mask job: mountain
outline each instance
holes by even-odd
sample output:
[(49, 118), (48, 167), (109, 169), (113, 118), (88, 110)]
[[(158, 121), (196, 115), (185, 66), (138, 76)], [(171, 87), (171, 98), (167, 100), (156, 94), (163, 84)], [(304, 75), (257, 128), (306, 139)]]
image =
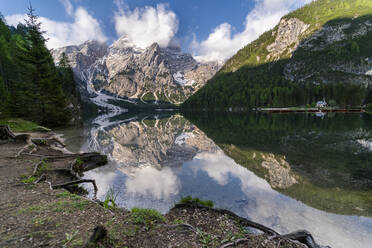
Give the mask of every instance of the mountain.
[(305, 105), (324, 99), (334, 105), (344, 106), (349, 105), (358, 105), (368, 102), (372, 102), (371, 95), (367, 98), (372, 86), (372, 2), (368, 0), (317, 0), (283, 17), (277, 26), (261, 35), (258, 39), (241, 49), (238, 53), (228, 60), (218, 73), (199, 91), (187, 100), (183, 106), (187, 108), (220, 108), (231, 107), (250, 108), (260, 106), (268, 106), (281, 107)]
[(149, 166), (159, 169), (165, 166), (180, 166), (186, 161), (192, 160), (198, 152), (210, 152), (218, 150), (217, 146), (198, 129), (180, 115), (167, 116), (163, 117), (158, 115), (154, 116), (149, 115), (139, 119), (135, 116), (130, 117), (127, 121), (120, 120), (120, 123), (112, 123), (104, 128), (90, 129), (87, 142), (88, 146), (87, 150), (100, 150), (121, 167), (130, 169), (130, 167), (140, 168)]
[(217, 71), (220, 66), (216, 63), (197, 63), (190, 54), (182, 53), (179, 48), (172, 47), (162, 48), (156, 42), (145, 49), (138, 48), (124, 36), (108, 47), (105, 43), (100, 43), (96, 41), (88, 41), (81, 45), (64, 47), (53, 51), (53, 55), (56, 62), (63, 52), (67, 55), (71, 66), (77, 78), (80, 79), (80, 89), (98, 105), (104, 105), (101, 97), (96, 97), (103, 94), (106, 102), (109, 97), (119, 97), (125, 99), (138, 99), (144, 101), (166, 102), (176, 104), (180, 104), (191, 95), (203, 86), (207, 80), (211, 78)]

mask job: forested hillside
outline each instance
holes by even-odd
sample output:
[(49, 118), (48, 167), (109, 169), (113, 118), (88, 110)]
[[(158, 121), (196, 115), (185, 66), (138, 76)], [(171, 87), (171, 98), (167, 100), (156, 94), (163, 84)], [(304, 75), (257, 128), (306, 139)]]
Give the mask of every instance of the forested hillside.
[(7, 117), (18, 117), (36, 122), (49, 127), (60, 126), (68, 123), (72, 117), (73, 106), (78, 104), (79, 94), (75, 88), (75, 84), (72, 71), (67, 62), (66, 57), (62, 57), (58, 67), (55, 66), (51, 55), (45, 44), (46, 40), (40, 27), (40, 23), (34, 13), (34, 10), (30, 6), (26, 25), (20, 24), (16, 27), (9, 27), (2, 16), (0, 19), (0, 114), (2, 118)]
[(372, 101), (372, 0), (317, 0), (283, 17), (278, 25), (273, 29), (263, 34), (255, 41), (240, 50), (237, 54), (227, 61), (220, 71), (200, 90), (185, 102), (183, 108), (204, 108), (211, 109), (229, 107), (242, 107), (247, 108), (268, 106), (273, 107), (287, 107), (305, 105), (314, 105), (317, 100), (324, 100), (338, 106), (358, 106)]

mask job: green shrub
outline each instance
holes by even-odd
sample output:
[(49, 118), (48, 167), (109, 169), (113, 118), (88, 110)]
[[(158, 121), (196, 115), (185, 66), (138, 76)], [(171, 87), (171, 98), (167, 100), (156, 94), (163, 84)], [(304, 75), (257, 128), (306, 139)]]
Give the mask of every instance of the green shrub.
[(19, 118), (14, 118), (12, 119), (1, 119), (0, 121), (0, 125), (8, 125), (13, 132), (47, 132), (51, 131), (50, 129), (40, 126), (33, 122), (24, 120)]
[(147, 209), (137, 208), (133, 208), (131, 212), (131, 219), (134, 224), (143, 224), (147, 226), (151, 226), (155, 223), (160, 222), (165, 222), (165, 219), (163, 215), (157, 211), (153, 209)]
[(192, 198), (191, 196), (187, 196), (183, 198), (182, 198), (179, 203), (184, 204), (195, 202), (200, 204), (201, 205), (209, 207), (213, 207), (214, 205), (213, 201), (210, 200), (204, 201), (198, 198)]

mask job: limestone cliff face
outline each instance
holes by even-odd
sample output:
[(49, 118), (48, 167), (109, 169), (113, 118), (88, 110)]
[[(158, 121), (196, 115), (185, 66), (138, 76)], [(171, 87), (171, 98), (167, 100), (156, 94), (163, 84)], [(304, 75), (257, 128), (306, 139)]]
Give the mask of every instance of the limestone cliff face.
[(107, 45), (96, 42), (87, 42), (79, 46), (72, 46), (63, 48), (53, 51), (53, 56), (57, 62), (63, 51), (67, 54), (76, 75), (80, 80), (95, 90), (107, 93), (112, 95), (130, 99), (140, 99), (146, 101), (156, 101), (176, 103), (181, 103), (201, 87), (216, 73), (220, 66), (216, 63), (212, 63), (202, 64), (195, 61), (191, 55), (183, 53), (177, 48), (170, 47), (166, 48), (162, 48), (156, 43), (145, 49), (141, 49), (132, 44), (126, 37), (122, 37), (109, 47)]
[(79, 85), (78, 85), (84, 96), (87, 87), (84, 81), (88, 76), (87, 74), (92, 66), (98, 58), (102, 58), (106, 54), (108, 47), (105, 43), (101, 43), (97, 41), (88, 41), (78, 46), (69, 46), (61, 48), (56, 50), (52, 50), (52, 54), (55, 61), (57, 64), (63, 52), (68, 56), (68, 58), (71, 66), (75, 74), (78, 79)]
[[(265, 62), (271, 62), (283, 59), (289, 59), (283, 69), (283, 74), (288, 80), (300, 83), (310, 81), (316, 84), (323, 83), (338, 83), (334, 80), (340, 80), (346, 83), (350, 83), (367, 86), (372, 84), (372, 64), (368, 54), (361, 54), (352, 58), (343, 54), (341, 52), (354, 49), (358, 53), (359, 47), (352, 48), (353, 40), (362, 39), (372, 32), (372, 19), (367, 19), (363, 20), (355, 19), (341, 20), (328, 23), (314, 31), (315, 27), (305, 23), (297, 18), (291, 18), (287, 19), (282, 19), (276, 29), (272, 30), (272, 35), (276, 40), (265, 48), (268, 52)], [(332, 56), (336, 58), (332, 61), (327, 63), (318, 63), (319, 66), (314, 65), (308, 66), (313, 61), (317, 61), (321, 56), (328, 57)], [(335, 57), (337, 53), (340, 53), (339, 57)]]
[(300, 20), (296, 18), (291, 18), (287, 20), (286, 19), (282, 19), (279, 24), (278, 29), (273, 31), (272, 35), (275, 39), (274, 43), (273, 43), (266, 47), (266, 48), (269, 53), (266, 58), (266, 61), (272, 60), (276, 60), (280, 59), (284, 52), (290, 56), (296, 50), (300, 43), (300, 38), (308, 29), (310, 25), (306, 24)]

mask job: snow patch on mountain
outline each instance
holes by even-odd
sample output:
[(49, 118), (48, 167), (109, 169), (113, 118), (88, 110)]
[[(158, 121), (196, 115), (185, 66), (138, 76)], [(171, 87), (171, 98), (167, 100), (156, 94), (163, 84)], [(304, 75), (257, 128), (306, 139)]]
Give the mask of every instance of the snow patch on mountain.
[(193, 80), (189, 80), (185, 79), (185, 78), (184, 74), (180, 71), (177, 71), (179, 72), (173, 74), (173, 79), (174, 77), (175, 82), (182, 86), (191, 86), (196, 82)]
[(194, 136), (194, 134), (190, 132), (184, 132), (186, 133), (181, 133), (181, 134), (177, 136), (174, 143), (180, 146), (184, 146), (186, 143), (186, 142), (189, 138), (193, 138)]

